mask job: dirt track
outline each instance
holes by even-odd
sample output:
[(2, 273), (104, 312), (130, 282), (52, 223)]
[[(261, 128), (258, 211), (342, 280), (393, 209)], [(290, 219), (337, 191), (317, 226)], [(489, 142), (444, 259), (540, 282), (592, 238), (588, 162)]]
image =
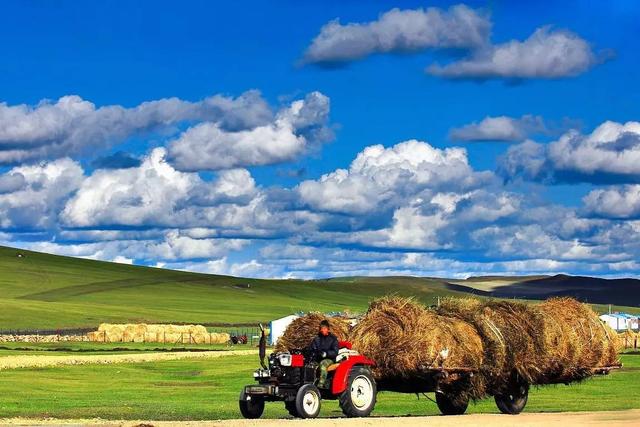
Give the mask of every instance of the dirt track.
[(397, 427), (420, 427), (483, 426), (487, 425), (501, 427), (511, 426), (524, 427), (541, 427), (551, 425), (567, 427), (576, 426), (640, 426), (640, 409), (626, 411), (606, 412), (557, 413), (525, 413), (515, 416), (488, 414), (477, 414), (458, 416), (400, 417), (376, 417), (360, 419), (346, 419), (342, 418), (330, 419), (302, 420), (279, 419), (271, 420), (237, 420), (186, 422), (122, 421), (90, 420), (59, 420), (51, 419), (47, 420), (27, 419), (0, 419), (0, 424), (4, 425), (73, 424), (111, 426), (136, 426), (141, 424), (157, 426), (171, 426), (176, 425), (184, 427), (197, 426), (226, 427), (300, 427), (365, 427), (369, 426), (380, 427), (384, 426)]
[(38, 355), (30, 355), (8, 356), (0, 357), (0, 371), (8, 369), (70, 365), (99, 364), (134, 363), (177, 360), (182, 359), (191, 359), (214, 358), (228, 356), (256, 354), (256, 350), (232, 350), (228, 351), (209, 351), (187, 352), (176, 352), (158, 353), (154, 352), (134, 354), (96, 355), (70, 355), (60, 356)]

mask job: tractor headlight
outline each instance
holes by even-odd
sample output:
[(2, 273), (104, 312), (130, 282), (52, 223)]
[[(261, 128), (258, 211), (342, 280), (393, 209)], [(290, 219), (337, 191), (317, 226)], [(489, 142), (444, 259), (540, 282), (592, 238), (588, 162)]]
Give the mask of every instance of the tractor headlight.
[(292, 362), (291, 354), (287, 353), (283, 353), (283, 354), (278, 355), (278, 359), (281, 366), (283, 366), (287, 367), (291, 366)]

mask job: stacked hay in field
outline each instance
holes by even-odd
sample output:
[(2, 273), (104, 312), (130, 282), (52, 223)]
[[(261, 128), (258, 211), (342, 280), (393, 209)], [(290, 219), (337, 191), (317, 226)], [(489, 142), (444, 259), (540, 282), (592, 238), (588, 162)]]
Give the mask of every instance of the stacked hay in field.
[(100, 342), (148, 342), (186, 344), (218, 344), (227, 343), (231, 337), (226, 333), (209, 333), (205, 327), (201, 325), (182, 325), (160, 324), (108, 324), (104, 323), (99, 326), (98, 330), (87, 334), (89, 340)]
[(349, 320), (344, 317), (328, 317), (321, 313), (316, 312), (312, 312), (296, 319), (286, 328), (283, 334), (278, 340), (275, 347), (276, 351), (286, 351), (296, 349), (303, 349), (309, 346), (314, 337), (318, 334), (319, 325), (322, 320), (326, 320), (330, 323), (332, 333), (340, 340), (344, 340), (348, 337), (350, 326)]

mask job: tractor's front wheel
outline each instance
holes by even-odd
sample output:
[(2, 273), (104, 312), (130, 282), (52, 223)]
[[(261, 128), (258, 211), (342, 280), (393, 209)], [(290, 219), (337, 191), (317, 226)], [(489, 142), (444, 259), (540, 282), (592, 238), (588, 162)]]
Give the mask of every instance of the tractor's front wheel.
[(351, 370), (346, 388), (339, 398), (339, 404), (345, 416), (350, 417), (366, 417), (372, 412), (375, 406), (377, 394), (377, 386), (370, 369), (362, 366), (356, 366)]
[(520, 414), (526, 405), (528, 398), (528, 392), (529, 388), (528, 384), (521, 383), (513, 386), (511, 390), (504, 394), (498, 395), (495, 396), (495, 401), (497, 406), (501, 413), (505, 414), (514, 415)]
[(440, 392), (436, 392), (435, 396), (437, 405), (439, 409), (443, 415), (461, 415), (465, 413), (469, 403), (469, 399), (460, 396), (456, 397), (453, 397), (447, 394)]
[(313, 384), (309, 383), (302, 386), (298, 391), (296, 396), (295, 405), (298, 417), (303, 418), (315, 418), (319, 415), (321, 404), (321, 395), (319, 389)]
[(249, 419), (256, 419), (261, 417), (264, 411), (265, 403), (264, 399), (258, 397), (246, 395), (244, 388), (240, 395), (239, 400), (239, 405), (240, 411), (243, 417)]

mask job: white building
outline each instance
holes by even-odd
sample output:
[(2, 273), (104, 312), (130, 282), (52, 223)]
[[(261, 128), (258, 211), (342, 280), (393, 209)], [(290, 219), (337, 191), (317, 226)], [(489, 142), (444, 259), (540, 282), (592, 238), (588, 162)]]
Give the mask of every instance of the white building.
[(617, 331), (623, 331), (629, 329), (638, 330), (639, 326), (639, 318), (635, 316), (625, 313), (613, 313), (611, 314), (605, 314), (600, 316), (600, 319), (613, 329)]
[(300, 317), (299, 315), (293, 315), (285, 316), (285, 317), (271, 321), (270, 324), (269, 345), (275, 345), (280, 337), (282, 336), (285, 330), (289, 325), (294, 320)]

